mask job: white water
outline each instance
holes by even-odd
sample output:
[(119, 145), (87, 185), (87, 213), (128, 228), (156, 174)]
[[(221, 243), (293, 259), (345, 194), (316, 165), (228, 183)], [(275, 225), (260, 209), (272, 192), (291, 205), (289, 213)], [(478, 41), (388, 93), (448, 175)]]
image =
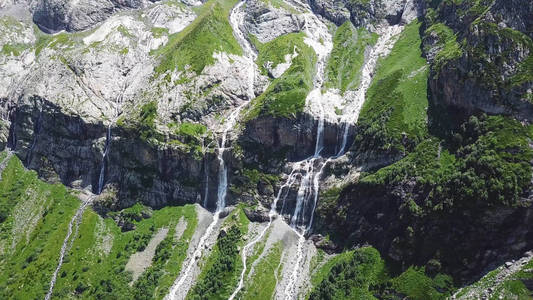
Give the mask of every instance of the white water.
[(256, 53), (252, 49), (251, 45), (240, 28), (244, 23), (245, 12), (242, 8), (246, 1), (247, 0), (243, 0), (236, 5), (233, 9), (230, 15), (230, 22), (233, 29), (234, 34), (237, 39), (243, 50), (244, 55), (247, 61), (247, 69), (248, 79), (247, 86), (248, 100), (255, 98), (254, 86), (255, 80), (255, 74), (256, 68), (255, 61), (257, 57)]
[(180, 290), (187, 279), (193, 280), (189, 278), (192, 268), (197, 264), (198, 260), (202, 257), (205, 246), (207, 239), (212, 233), (215, 227), (219, 220), (220, 212), (219, 210), (213, 215), (213, 219), (203, 235), (200, 240), (197, 247), (188, 263), (186, 268), (180, 277), (171, 288), (169, 294), (163, 299), (167, 300), (171, 300), (176, 299), (176, 293)]
[(209, 183), (209, 173), (207, 159), (204, 163), (205, 182), (204, 196), (203, 207), (207, 209), (208, 201)]
[(297, 297), (298, 291), (296, 287), (299, 276), (299, 270), (300, 270), (303, 258), (303, 246), (305, 242), (305, 236), (297, 231), (295, 231), (299, 237), (297, 247), (297, 258), (293, 269), (285, 290), (285, 299), (288, 300), (296, 299)]
[[(203, 256), (203, 252), (207, 239), (212, 233), (219, 220), (220, 214), (226, 206), (225, 200), (227, 192), (227, 173), (228, 171), (223, 156), (226, 149), (225, 147), (228, 133), (235, 125), (240, 112), (248, 102), (244, 102), (231, 113), (226, 123), (219, 146), (217, 158), (219, 162), (219, 168), (218, 175), (219, 181), (217, 193), (217, 204), (216, 211), (211, 222), (203, 236), (202, 236), (192, 257), (189, 261), (184, 271), (171, 288), (169, 293), (165, 298), (165, 300), (172, 300), (176, 299), (176, 295), (179, 290), (182, 289), (184, 284), (187, 279), (191, 280), (190, 276), (192, 268), (196, 265), (198, 260)], [(206, 197), (203, 202), (207, 204), (207, 190), (206, 192)]]
[[(230, 21), (234, 34), (242, 48), (247, 62), (248, 81), (247, 86), (248, 99), (250, 100), (255, 97), (254, 89), (255, 75), (255, 63), (256, 55), (252, 49), (251, 45), (245, 37), (240, 27), (244, 22), (244, 12), (241, 7), (245, 4), (245, 0), (238, 3), (232, 10), (230, 16)], [(217, 198), (217, 210), (223, 209), (225, 206), (225, 201), (227, 190), (227, 168), (223, 157), (226, 149), (226, 143), (228, 132), (235, 127), (238, 118), (242, 109), (250, 102), (244, 102), (235, 109), (229, 116), (225, 124), (225, 126), (219, 146), (217, 158), (219, 161), (219, 182)]]
[(324, 106), (328, 104), (329, 99), (322, 94), (322, 89), (324, 81), (324, 76), (327, 60), (333, 48), (332, 38), (326, 24), (315, 15), (307, 4), (299, 2), (296, 4), (307, 11), (303, 14), (304, 22), (303, 32), (307, 35), (303, 42), (312, 47), (317, 55), (316, 74), (314, 80), (314, 88), (309, 94), (306, 99), (306, 107), (310, 110), (312, 115), (318, 115), (315, 150), (312, 157), (294, 165), (297, 170), (303, 174), (298, 191), (297, 196), (295, 209), (290, 222), (291, 227), (297, 229), (302, 228), (302, 232), (297, 232), (304, 235), (307, 227), (305, 214), (314, 191), (318, 191), (319, 178), (316, 179), (315, 169), (322, 169), (321, 162), (321, 153), (324, 147), (324, 135), (323, 137), (325, 115)]
[[(320, 154), (323, 148), (323, 136), (325, 112), (324, 107), (335, 103), (331, 98), (330, 91), (323, 96), (322, 89), (324, 78), (324, 71), (328, 57), (332, 49), (331, 37), (325, 24), (312, 13), (304, 13), (305, 22), (304, 31), (308, 37), (304, 41), (314, 49), (318, 57), (314, 85), (314, 89), (308, 96), (306, 100), (306, 106), (310, 109), (311, 113), (319, 117), (317, 127), (315, 151), (313, 157), (293, 165), (293, 170), (302, 174), (297, 194), (295, 210), (291, 217), (290, 224), (299, 238), (297, 249), (296, 261), (285, 289), (285, 299), (296, 299), (298, 292), (296, 288), (303, 259), (303, 246), (305, 242), (305, 234), (311, 229), (318, 199), (320, 179), (325, 167), (331, 160), (344, 155), (346, 149), (350, 125), (356, 122), (365, 99), (367, 91), (371, 84), (378, 59), (390, 53), (394, 42), (394, 38), (404, 29), (400, 26), (389, 26), (379, 32), (380, 37), (373, 48), (362, 69), (361, 82), (357, 91), (353, 92), (348, 92), (344, 99), (348, 104), (343, 111), (342, 121), (344, 128), (341, 144), (335, 156), (323, 160)], [(300, 8), (310, 11), (308, 5), (295, 1)], [(307, 220), (305, 214), (308, 209), (312, 204), (311, 215)]]
[(360, 112), (366, 98), (366, 94), (372, 82), (377, 64), (379, 58), (387, 56), (391, 51), (394, 44), (402, 31), (404, 27), (399, 25), (395, 25), (378, 29), (378, 33), (380, 36), (373, 48), (361, 70), (361, 81), (357, 91), (347, 91), (344, 96), (346, 102), (348, 102), (347, 107), (344, 108), (341, 122), (343, 123), (344, 127), (343, 140), (337, 156), (343, 155), (346, 147), (350, 125), (355, 124), (359, 117)]
[(269, 212), (269, 221), (266, 227), (261, 231), (259, 235), (244, 247), (241, 256), (241, 260), (243, 264), (243, 269), (240, 275), (240, 279), (237, 287), (229, 298), (229, 300), (233, 300), (237, 295), (242, 288), (244, 284), (244, 279), (247, 269), (247, 259), (249, 250), (253, 249), (254, 245), (261, 240), (262, 240), (268, 230), (271, 226), (274, 220), (277, 215), (277, 204), (282, 196), (285, 188), (289, 188), (295, 182), (294, 175), (294, 170), (289, 176), (285, 184), (281, 186)]
[(28, 151), (26, 162), (26, 163), (28, 166), (31, 161), (31, 157), (34, 149), (37, 142), (38, 135), (40, 131), (42, 116), (42, 109), (39, 113), (39, 116), (36, 122), (36, 125), (34, 129), (34, 135), (32, 143)]
[(79, 223), (84, 212), (86, 208), (92, 201), (92, 197), (86, 200), (78, 209), (68, 225), (68, 229), (67, 234), (63, 242), (60, 252), (60, 254), (57, 266), (52, 276), (49, 289), (45, 297), (45, 300), (49, 300), (51, 298), (54, 286), (56, 282), (58, 273), (62, 266), (66, 253), (71, 247), (73, 242), (76, 235), (71, 239), (70, 238), (73, 232), (74, 224), (76, 227), (76, 234), (78, 230)]
[(104, 150), (103, 158), (99, 176), (97, 194), (101, 194), (103, 190), (105, 182), (105, 169), (107, 156), (110, 148), (111, 136), (111, 125), (109, 125), (107, 130), (105, 147)]
[[(235, 128), (238, 118), (241, 112), (249, 102), (244, 102), (231, 112), (226, 121), (218, 147), (217, 160), (219, 161), (217, 199), (217, 204), (216, 211), (210, 224), (203, 236), (202, 236), (194, 253), (185, 270), (175, 283), (171, 288), (169, 293), (164, 300), (175, 300), (177, 291), (181, 289), (187, 279), (194, 280), (189, 278), (192, 268), (202, 256), (207, 239), (212, 233), (219, 220), (220, 214), (226, 205), (225, 199), (227, 194), (228, 178), (227, 179), (228, 170), (224, 158), (228, 136), (228, 133)], [(254, 87), (256, 67), (255, 63), (256, 55), (253, 51), (251, 45), (246, 39), (244, 33), (239, 29), (244, 21), (244, 13), (242, 10), (245, 1), (240, 1), (232, 10), (230, 16), (230, 21), (234, 34), (242, 48), (246, 58), (248, 75), (247, 90), (248, 101), (255, 97)], [(207, 188), (204, 203), (205, 207), (207, 203)]]

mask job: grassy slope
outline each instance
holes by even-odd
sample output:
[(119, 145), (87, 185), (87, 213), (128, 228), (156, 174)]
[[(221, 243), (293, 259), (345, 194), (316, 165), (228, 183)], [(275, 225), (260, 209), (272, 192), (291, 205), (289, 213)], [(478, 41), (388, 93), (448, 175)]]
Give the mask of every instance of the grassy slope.
[[(197, 223), (195, 209), (192, 205), (182, 207), (168, 207), (153, 212), (153, 216), (135, 223), (136, 229), (132, 231), (122, 232), (111, 219), (103, 219), (89, 209), (85, 214), (82, 225), (72, 249), (69, 254), (69, 259), (64, 265), (56, 286), (57, 296), (65, 297), (81, 291), (86, 296), (90, 295), (96, 297), (120, 299), (162, 299), (178, 275), (188, 247), (188, 241), (192, 236)], [(163, 250), (167, 253), (157, 264), (161, 273), (154, 276), (152, 268), (148, 268), (141, 276), (133, 287), (129, 286), (131, 275), (123, 270), (131, 254), (142, 251), (153, 235), (163, 227), (168, 227), (169, 231), (165, 239), (169, 243), (161, 243), (157, 249), (152, 265)], [(187, 228), (179, 241), (174, 240), (175, 227), (178, 221), (182, 216), (188, 221)], [(112, 247), (107, 255), (99, 246), (99, 241), (105, 233), (112, 237)], [(150, 277), (149, 284), (145, 283)]]
[(195, 285), (189, 292), (186, 299), (226, 299), (231, 295), (237, 284), (243, 267), (240, 254), (238, 248), (244, 246), (243, 236), (247, 234), (249, 221), (240, 206), (224, 219), (223, 229), (225, 234), (219, 234), (217, 241), (210, 255), (202, 266), (202, 270)]
[[(28, 299), (43, 298), (47, 291), (50, 278), (56, 266), (60, 249), (71, 218), (80, 204), (79, 200), (68, 192), (66, 188), (61, 185), (50, 185), (39, 180), (35, 172), (25, 170), (18, 158), (13, 157), (4, 171), (0, 185), (0, 204), (7, 217), (0, 225), (0, 244), (4, 249), (0, 256), (0, 299)], [(12, 240), (18, 241), (12, 249)], [(28, 218), (22, 220), (16, 218)]]
[(260, 115), (267, 115), (277, 117), (290, 117), (303, 110), (307, 95), (311, 90), (313, 86), (313, 78), (315, 70), (316, 56), (313, 50), (303, 42), (304, 33), (293, 33), (281, 36), (265, 44), (255, 43), (259, 53), (257, 62), (261, 67), (267, 61), (272, 61), (274, 65), (284, 61), (285, 54), (292, 54), (295, 47), (298, 56), (292, 60), (290, 68), (280, 77), (274, 80), (263, 94), (253, 100), (253, 104), (246, 114), (246, 120), (254, 119)]
[[(432, 278), (426, 275), (423, 268), (410, 268), (398, 276), (393, 278), (388, 274), (387, 267), (377, 250), (371, 247), (363, 247), (355, 250), (341, 253), (324, 264), (312, 275), (311, 281), (313, 288), (308, 299), (376, 299), (375, 297), (388, 299), (392, 295), (404, 294), (408, 299), (444, 299), (449, 293), (451, 285), (451, 280), (449, 276), (438, 274)], [(438, 292), (438, 290), (447, 292)]]
[(279, 272), (278, 267), (280, 263), (283, 247), (280, 241), (270, 248), (267, 254), (256, 265), (254, 273), (249, 281), (247, 281), (242, 291), (242, 299), (249, 300), (257, 299), (260, 300), (266, 300), (271, 299), (274, 293), (276, 285), (276, 275), (279, 277), (280, 275), (274, 273)]
[(220, 0), (210, 0), (201, 7), (198, 17), (188, 26), (182, 31), (169, 36), (169, 42), (165, 45), (153, 52), (153, 54), (160, 57), (161, 61), (160, 65), (156, 67), (155, 71), (160, 74), (177, 69), (184, 70), (186, 66), (190, 66), (192, 70), (198, 74), (202, 72), (205, 66), (214, 63), (213, 53), (219, 51), (238, 55), (242, 54), (242, 49), (235, 38), (228, 18), (232, 7), (237, 3), (237, 0), (224, 1)]
[(523, 282), (533, 280), (533, 259), (521, 267), (519, 271), (509, 276), (500, 282), (496, 281), (498, 274), (502, 272), (506, 267), (502, 266), (486, 274), (483, 278), (472, 284), (461, 289), (457, 294), (457, 298), (462, 297), (471, 292), (475, 295), (477, 291), (483, 291), (489, 287), (493, 289), (493, 294), (490, 300), (505, 299), (530, 299), (533, 295), (533, 291), (529, 290)]
[(347, 90), (356, 90), (360, 81), (360, 72), (364, 62), (365, 49), (369, 46), (373, 45), (377, 42), (378, 34), (368, 32), (365, 28), (354, 28), (351, 22), (347, 21), (337, 29), (333, 38), (334, 47), (327, 65), (325, 88), (338, 88), (343, 92)]
[[(428, 106), (427, 87), (428, 69), (420, 49), (421, 41), (419, 33), (420, 23), (414, 22), (407, 26), (394, 46), (390, 55), (380, 60), (378, 64), (376, 74), (372, 84), (367, 93), (367, 99), (361, 111), (359, 125), (374, 133), (378, 127), (386, 139), (377, 143), (389, 142), (380, 146), (383, 148), (397, 147), (402, 148), (399, 144), (402, 133), (405, 132), (410, 139), (418, 141), (427, 134), (427, 127), (426, 123), (427, 115), (426, 110)], [(370, 133), (363, 133), (363, 135), (370, 135)]]
[[(162, 299), (179, 273), (188, 248), (188, 243), (194, 232), (197, 222), (194, 206), (189, 205), (182, 207), (169, 207), (153, 212), (152, 217), (135, 223), (137, 229), (123, 233), (111, 218), (104, 219), (90, 209), (85, 212), (77, 235), (60, 271), (54, 291), (54, 297), (67, 298), (76, 295), (83, 298), (90, 297), (100, 297), (108, 299)], [(6, 208), (7, 217), (0, 225), (0, 244), (6, 247), (0, 258), (0, 299), (26, 299), (43, 298), (47, 290), (51, 275), (56, 266), (60, 249), (69, 223), (80, 203), (64, 186), (47, 184), (39, 180), (34, 171), (25, 171), (18, 158), (12, 158), (8, 166), (3, 173), (3, 179), (0, 183), (0, 206)], [(162, 242), (156, 251), (158, 278), (148, 271), (142, 274), (139, 280), (149, 277), (149, 284), (129, 286), (131, 276), (123, 270), (130, 255), (143, 249), (154, 233), (164, 226), (170, 229), (165, 243)], [(188, 223), (186, 229), (179, 241), (174, 240), (175, 225), (182, 215)], [(104, 249), (103, 243), (106, 238), (111, 241), (108, 254)], [(133, 214), (140, 212), (139, 205), (124, 211)], [(19, 242), (11, 248), (13, 239)], [(26, 219), (16, 221), (15, 216)]]

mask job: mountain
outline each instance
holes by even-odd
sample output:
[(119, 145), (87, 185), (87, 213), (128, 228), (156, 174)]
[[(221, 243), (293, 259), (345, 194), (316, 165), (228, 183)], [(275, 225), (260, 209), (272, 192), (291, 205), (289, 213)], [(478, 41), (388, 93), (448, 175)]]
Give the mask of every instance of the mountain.
[(0, 299), (386, 299), (527, 299), (533, 297), (533, 172), (533, 2), (524, 0), (187, 0), (0, 0)]

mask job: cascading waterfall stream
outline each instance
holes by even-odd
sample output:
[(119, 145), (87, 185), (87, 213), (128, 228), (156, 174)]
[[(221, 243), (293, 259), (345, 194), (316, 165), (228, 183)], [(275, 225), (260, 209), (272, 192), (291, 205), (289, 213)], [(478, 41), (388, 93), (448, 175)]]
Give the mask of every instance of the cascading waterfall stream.
[(209, 176), (208, 163), (206, 159), (204, 162), (205, 184), (204, 193), (204, 195), (203, 207), (206, 208), (207, 208), (208, 202), (209, 184)]
[[(392, 39), (402, 31), (402, 26), (389, 26), (380, 32), (380, 37), (362, 69), (362, 79), (360, 85), (353, 98), (348, 109), (344, 113), (342, 120), (344, 127), (341, 145), (336, 154), (324, 161), (320, 154), (323, 146), (324, 112), (325, 98), (321, 93), (324, 77), (324, 68), (332, 46), (328, 47), (331, 40), (325, 24), (320, 21), (315, 14), (304, 14), (306, 23), (304, 30), (307, 36), (305, 40), (315, 51), (318, 55), (317, 68), (317, 74), (315, 78), (315, 88), (308, 96), (306, 100), (306, 106), (313, 108), (318, 111), (319, 118), (317, 127), (315, 153), (312, 157), (300, 163), (295, 164), (295, 168), (299, 170), (303, 175), (298, 189), (295, 210), (291, 217), (290, 225), (299, 237), (297, 248), (296, 261), (289, 280), (285, 289), (285, 299), (297, 299), (297, 291), (296, 287), (303, 258), (303, 248), (306, 233), (311, 230), (314, 218), (314, 213), (318, 199), (320, 179), (325, 167), (331, 160), (344, 155), (346, 149), (350, 125), (356, 122), (365, 99), (367, 91), (371, 84), (378, 59), (389, 53), (393, 46)], [(307, 222), (305, 214), (310, 201), (312, 201), (311, 214)], [(300, 7), (310, 10), (307, 4), (298, 3)]]
[[(45, 297), (45, 300), (49, 300), (51, 298), (58, 274), (63, 264), (66, 253), (72, 246), (77, 233), (85, 210), (92, 202), (95, 195), (91, 195), (82, 203), (69, 223), (67, 232), (61, 248), (57, 266), (52, 276), (49, 289)], [(101, 194), (105, 185), (105, 174), (106, 160), (110, 149), (111, 139), (111, 127), (114, 122), (111, 122), (108, 127), (106, 133), (106, 141), (104, 151), (103, 158), (98, 181), (97, 194)], [(117, 103), (121, 103), (126, 87), (126, 85), (117, 97)], [(115, 122), (120, 114), (119, 107), (115, 107)], [(38, 122), (40, 127), (40, 121), (42, 113), (41, 110)], [(73, 232), (73, 227), (74, 229), (74, 235)]]
[(26, 159), (26, 165), (29, 165), (31, 161), (33, 151), (37, 142), (37, 139), (41, 129), (42, 115), (42, 109), (41, 111), (40, 109), (38, 118), (34, 127), (34, 135), (32, 143), (28, 151)]
[[(52, 294), (57, 278), (58, 273), (62, 266), (65, 256), (67, 252), (71, 247), (77, 234), (80, 222), (84, 212), (87, 206), (92, 202), (93, 198), (92, 196), (82, 203), (69, 223), (68, 229), (60, 251), (60, 254), (57, 266), (52, 276), (49, 289), (45, 297), (45, 300), (49, 300), (51, 298)], [(98, 188), (97, 193), (99, 194), (102, 192), (104, 185), (105, 168), (107, 155), (109, 150), (111, 135), (111, 125), (109, 125), (107, 131), (106, 138), (106, 142), (101, 169), (98, 182)], [(73, 228), (75, 228), (74, 231), (74, 236), (73, 233)]]
[(111, 141), (111, 125), (109, 125), (107, 131), (106, 136), (106, 140), (103, 157), (102, 164), (100, 171), (99, 177), (98, 184), (97, 194), (101, 194), (105, 185), (105, 168), (107, 164), (106, 160), (109, 152)]
[[(241, 104), (231, 112), (226, 121), (218, 148), (217, 159), (219, 163), (218, 176), (219, 184), (218, 182), (216, 211), (210, 224), (201, 238), (194, 252), (185, 269), (170, 290), (169, 294), (164, 298), (167, 300), (172, 300), (176, 299), (176, 295), (190, 275), (193, 267), (202, 256), (206, 241), (211, 235), (220, 218), (220, 213), (225, 209), (228, 183), (228, 169), (224, 157), (229, 131), (234, 129), (241, 111), (248, 105), (249, 101)], [(256, 56), (250, 44), (243, 33), (240, 28), (244, 21), (244, 12), (242, 8), (246, 0), (242, 0), (232, 10), (229, 18), (234, 34), (243, 50), (247, 64), (247, 68), (248, 79), (246, 89), (248, 100), (254, 99), (255, 95), (254, 89), (256, 68), (255, 62)], [(207, 189), (204, 201), (204, 207), (207, 207)]]
[[(62, 245), (59, 256), (58, 263), (54, 272), (51, 279), (49, 289), (45, 297), (45, 300), (51, 299), (53, 291), (57, 278), (57, 276), (61, 268), (64, 261), (65, 256), (67, 252), (71, 247), (74, 241), (82, 217), (84, 212), (87, 207), (92, 201), (92, 197), (90, 197), (82, 203), (69, 223), (67, 233)], [(73, 235), (73, 227), (76, 234)]]
[(239, 292), (244, 286), (244, 278), (246, 274), (247, 268), (247, 256), (249, 250), (253, 249), (253, 246), (262, 240), (268, 230), (271, 226), (277, 215), (277, 204), (283, 195), (284, 188), (290, 189), (295, 180), (295, 175), (293, 170), (289, 176), (285, 184), (281, 186), (269, 212), (269, 221), (267, 225), (260, 233), (260, 234), (243, 248), (241, 256), (241, 260), (243, 264), (243, 269), (240, 275), (240, 279), (237, 287), (229, 298), (229, 300), (233, 300), (237, 296)]
[(379, 28), (377, 32), (380, 36), (368, 57), (361, 71), (361, 81), (357, 90), (355, 91), (349, 91), (345, 97), (350, 103), (343, 115), (341, 122), (343, 123), (344, 127), (343, 137), (341, 147), (337, 155), (340, 156), (344, 154), (347, 142), (349, 131), (349, 125), (357, 123), (358, 118), (363, 105), (366, 98), (366, 94), (372, 82), (378, 59), (389, 54), (397, 38), (402, 31), (404, 27), (399, 25), (394, 25), (383, 28)]

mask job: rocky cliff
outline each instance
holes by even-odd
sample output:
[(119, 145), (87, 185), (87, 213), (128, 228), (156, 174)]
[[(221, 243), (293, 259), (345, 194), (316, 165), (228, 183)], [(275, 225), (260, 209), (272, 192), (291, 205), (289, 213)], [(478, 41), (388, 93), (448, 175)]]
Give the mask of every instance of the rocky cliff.
[[(61, 253), (57, 267), (47, 263), (40, 282), (20, 296), (42, 297), (44, 292), (60, 297), (179, 298), (213, 295), (235, 298), (323, 299), (326, 295), (349, 299), (351, 295), (387, 298), (440, 299), (453, 294), (455, 288), (478, 279), (488, 271), (532, 249), (532, 103), (533, 4), (526, 0), (434, 1), (386, 0), (297, 0), (121, 1), (9, 0), (0, 2), (0, 150), (10, 150), (18, 157), (0, 164), (6, 171), (0, 195), (0, 260), (14, 260), (19, 268), (0, 267), (13, 281), (0, 282), (0, 298), (14, 295), (38, 262)], [(21, 242), (26, 231), (54, 241), (54, 245), (37, 238)], [(99, 270), (81, 267), (103, 261), (110, 262)], [(418, 290), (408, 284), (414, 277), (425, 288)], [(353, 291), (336, 280), (341, 277), (353, 283)], [(132, 267), (135, 277), (116, 274)], [(148, 267), (129, 259), (142, 256)], [(55, 221), (61, 228), (48, 229)]]

